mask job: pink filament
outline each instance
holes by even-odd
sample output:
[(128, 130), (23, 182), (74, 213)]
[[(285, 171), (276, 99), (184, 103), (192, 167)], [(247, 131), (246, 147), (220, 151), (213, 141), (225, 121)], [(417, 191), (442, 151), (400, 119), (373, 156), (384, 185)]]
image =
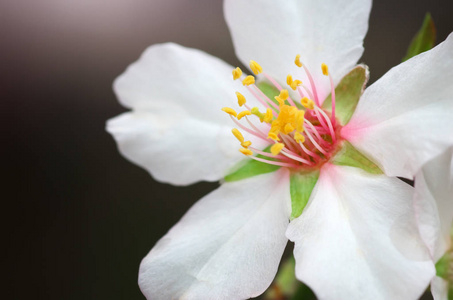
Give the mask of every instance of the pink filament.
[[(273, 106), (274, 110), (279, 111), (279, 107), (270, 99), (255, 85), (253, 85), (253, 88), (259, 92), (267, 102)], [(254, 93), (255, 97), (257, 97), (256, 93), (255, 95)]]
[(234, 123), (240, 127), (242, 129), (247, 132), (251, 134), (268, 142), (267, 138), (262, 136), (261, 134), (253, 131), (241, 124), (236, 120), (235, 120), (233, 116), (230, 115), (230, 116)]
[(265, 163), (269, 164), (274, 165), (291, 168), (294, 168), (298, 166), (296, 165), (291, 163), (279, 162), (275, 161), (271, 161), (264, 159), (253, 156), (248, 156), (252, 159)]
[[(279, 83), (275, 81), (272, 77), (267, 74), (263, 72), (263, 74), (280, 92), (282, 89), (281, 85), (277, 84)], [(288, 95), (288, 101), (292, 106), (296, 106), (292, 99)]]
[(302, 65), (307, 76), (310, 82), (314, 96), (314, 100), (316, 105), (319, 106), (321, 106), (320, 105), (317, 92), (316, 87), (315, 85), (312, 77), (311, 74), (306, 66), (304, 64)]

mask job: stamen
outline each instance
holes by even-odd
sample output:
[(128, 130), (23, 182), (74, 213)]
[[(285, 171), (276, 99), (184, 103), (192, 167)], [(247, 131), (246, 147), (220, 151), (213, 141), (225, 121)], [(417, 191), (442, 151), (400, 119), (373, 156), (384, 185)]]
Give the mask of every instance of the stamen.
[(282, 143), (275, 143), (275, 144), (271, 146), (270, 150), (271, 152), (274, 156), (279, 154), (284, 147), (285, 145)]
[(327, 76), (329, 75), (328, 66), (324, 63), (322, 63), (321, 66), (322, 71), (323, 75)]
[(310, 82), (311, 87), (313, 92), (314, 98), (314, 100), (317, 106), (321, 106), (320, 105), (319, 101), (316, 87), (314, 83), (313, 76), (312, 78), (311, 74), (308, 69), (305, 65), (302, 65), (307, 76)]
[(278, 166), (292, 168), (298, 167), (297, 166), (296, 164), (281, 162), (275, 161), (271, 161), (264, 159), (253, 156), (250, 156), (249, 158), (265, 163)]
[(241, 108), (246, 102), (246, 99), (241, 93), (237, 92), (236, 91), (236, 95), (238, 100), (238, 104)]
[(292, 155), (288, 153), (287, 154), (285, 150), (282, 150), (281, 153), (286, 156), (294, 160), (310, 165), (314, 164), (313, 163), (309, 161), (298, 156)]
[(273, 115), (272, 109), (269, 108), (268, 107), (264, 116), (263, 121), (267, 123), (271, 123), (269, 122), (272, 121)]
[(242, 70), (238, 67), (232, 71), (233, 76), (233, 80), (235, 80), (239, 79), (242, 75)]
[(261, 66), (256, 62), (252, 60), (250, 60), (250, 67), (254, 74), (257, 75), (262, 72), (263, 72), (263, 70)]
[[(263, 98), (266, 99), (269, 104), (273, 106), (274, 109), (278, 111), (279, 109), (279, 107), (263, 93), (256, 85), (253, 85), (253, 88), (260, 93)], [(271, 106), (267, 105), (265, 106), (269, 107)], [(256, 97), (258, 97), (257, 95)]]
[[(329, 118), (325, 112), (317, 107), (316, 108), (316, 112), (318, 112), (322, 114), (327, 123), (328, 129), (329, 127), (330, 135), (332, 136), (332, 140), (334, 143), (336, 139), (335, 136), (333, 126)], [(318, 119), (321, 121), (321, 118)]]
[(265, 114), (261, 113), (258, 108), (259, 107), (253, 107), (251, 110), (251, 112), (252, 114), (257, 116), (260, 120), (261, 124), (264, 120), (264, 118)]
[(291, 86), (291, 85), (293, 81), (292, 76), (291, 75), (287, 75), (287, 82), (286, 80), (287, 84), (287, 85)]
[(315, 134), (317, 139), (321, 141), (323, 141), (323, 140), (318, 132), (311, 122), (305, 119), (304, 121), (307, 125), (308, 124), (310, 130), (307, 131), (310, 131)]
[(290, 85), (290, 87), (294, 90), (296, 90), (298, 86), (302, 85), (302, 81), (296, 79), (296, 80), (293, 81)]
[(312, 110), (314, 109), (314, 102), (306, 97), (305, 97), (301, 99), (301, 104), (306, 108)]
[(256, 153), (266, 157), (274, 158), (278, 159), (287, 160), (289, 159), (285, 156), (280, 154), (276, 155), (270, 154), (272, 153), (265, 152), (255, 148), (251, 147), (249, 148)]
[(264, 137), (266, 136), (265, 133), (264, 133), (260, 130), (254, 125), (253, 124), (248, 118), (247, 116), (246, 119), (249, 124), (253, 129)]
[(268, 134), (268, 138), (273, 140), (276, 141), (280, 141), (279, 137), (278, 136), (278, 135), (273, 132), (269, 132)]
[[(275, 98), (277, 102), (271, 100), (255, 85), (255, 77), (251, 75), (242, 77), (242, 71), (238, 68), (233, 70), (233, 80), (241, 78), (243, 84), (266, 109), (263, 114), (258, 107), (250, 108), (244, 96), (236, 91), (238, 105), (247, 109), (238, 113), (234, 109), (227, 107), (221, 109), (229, 114), (233, 122), (242, 130), (269, 143), (272, 139), (270, 153), (251, 147), (252, 141), (246, 141), (241, 133), (236, 127), (232, 131), (233, 135), (237, 138), (242, 147), (239, 151), (253, 159), (268, 164), (293, 168), (301, 168), (305, 166), (314, 166), (329, 158), (328, 152), (332, 151), (336, 142), (335, 109), (335, 88), (327, 64), (321, 64), (322, 73), (330, 79), (332, 102), (332, 112), (331, 116), (321, 109), (315, 83), (308, 69), (300, 60), (301, 55), (297, 55), (294, 62), (299, 67), (303, 67), (307, 77), (310, 81), (311, 89), (307, 88), (300, 80), (295, 79), (289, 74), (286, 78), (286, 82), (293, 90), (297, 90), (301, 98), (300, 102), (305, 109), (300, 109), (291, 98), (287, 89), (283, 89), (277, 81), (263, 71), (262, 67), (255, 61), (250, 60), (250, 68), (255, 75), (262, 73), (264, 77), (272, 83), (280, 92)], [(259, 118), (260, 122), (265, 124), (263, 128), (255, 126), (248, 116), (253, 115)], [(243, 125), (238, 121), (245, 117), (249, 127)], [(273, 159), (269, 160), (252, 155), (256, 154)]]
[(223, 111), (235, 117), (237, 116), (237, 114), (235, 110), (231, 108), (227, 107), (223, 107), (225, 108), (222, 108), (222, 112)]
[(306, 131), (307, 136), (312, 143), (319, 151), (325, 155), (327, 155), (327, 153), (324, 149), (323, 150), (320, 146), (313, 138), (309, 131)]
[(303, 143), (305, 142), (305, 138), (301, 133), (297, 132), (294, 135), (294, 140), (298, 143)]
[(244, 138), (240, 131), (236, 128), (233, 128), (232, 131), (233, 134), (241, 143), (244, 142)]
[(321, 157), (317, 154), (307, 149), (302, 142), (299, 142), (299, 144), (303, 151), (308, 154), (308, 155), (316, 158), (320, 158)]
[(247, 110), (241, 112), (237, 115), (237, 119), (240, 120), (245, 116), (247, 115), (251, 115), (251, 112)]
[(249, 156), (253, 155), (253, 152), (251, 150), (244, 148), (240, 148), (239, 151), (245, 155)]
[(298, 67), (302, 67), (302, 64), (300, 60), (301, 55), (299, 54), (297, 54), (295, 59), (295, 63)]
[(248, 75), (242, 82), (244, 86), (248, 85), (247, 86), (251, 85), (255, 83), (255, 79), (252, 75)]
[(230, 117), (235, 124), (245, 131), (251, 134), (268, 142), (267, 138), (264, 137), (260, 134), (246, 127), (240, 123), (230, 115)]
[(241, 146), (245, 148), (247, 148), (252, 144), (251, 141), (243, 141), (245, 142), (241, 142)]
[(260, 101), (265, 107), (269, 107), (269, 104), (254, 92), (250, 86), (246, 86), (246, 87), (249, 91), (250, 92), (254, 95), (256, 99)]
[[(277, 89), (281, 91), (282, 89), (281, 85), (276, 82), (272, 77), (267, 74), (263, 72), (263, 74)], [(288, 101), (292, 106), (296, 106), (295, 105), (293, 101), (289, 95), (288, 96)]]

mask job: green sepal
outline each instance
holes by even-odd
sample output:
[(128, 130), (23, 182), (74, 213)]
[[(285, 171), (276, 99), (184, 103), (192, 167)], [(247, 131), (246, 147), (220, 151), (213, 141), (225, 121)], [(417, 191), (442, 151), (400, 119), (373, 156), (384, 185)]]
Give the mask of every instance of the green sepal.
[(305, 172), (292, 173), (290, 179), (291, 210), (291, 214), (290, 219), (292, 220), (300, 216), (308, 202), (311, 195), (312, 191), (316, 184), (319, 177), (319, 170), (313, 170), (315, 171)]
[(438, 260), (435, 266), (436, 268), (436, 275), (441, 278), (447, 281), (448, 289), (447, 294), (448, 292), (447, 299), (449, 300), (453, 300), (453, 279), (450, 272), (452, 272), (453, 270), (449, 269), (453, 267), (453, 251), (451, 250), (450, 250), (443, 256)]
[[(359, 100), (364, 90), (369, 78), (369, 74), (368, 67), (364, 65), (358, 65), (342, 78), (342, 79), (335, 89), (335, 105), (336, 103), (335, 113), (336, 117), (343, 126), (347, 124), (352, 116), (355, 110)], [(323, 103), (322, 108), (327, 111), (331, 112), (332, 99), (330, 94)]]
[[(246, 158), (244, 161), (240, 162), (237, 166), (232, 169), (236, 170), (224, 177), (224, 181), (227, 182), (237, 181), (262, 174), (273, 172), (279, 169), (280, 166), (273, 165)], [(266, 159), (274, 162), (274, 159), (260, 155), (257, 155), (257, 157)], [(270, 152), (269, 150), (271, 146), (269, 146), (262, 151), (266, 152)]]
[(368, 158), (356, 149), (348, 142), (344, 141), (341, 149), (336, 154), (330, 162), (335, 165), (348, 166), (359, 168), (364, 170), (369, 173), (374, 174), (383, 174), (383, 171), (374, 163)]
[(450, 253), (448, 251), (446, 254), (439, 259), (435, 266), (436, 268), (436, 275), (444, 279), (448, 279), (448, 274), (449, 264), (452, 258)]
[(425, 16), (422, 26), (412, 40), (405, 57), (404, 56), (403, 61), (405, 61), (421, 53), (431, 49), (434, 46), (436, 38), (436, 29), (432, 18), (429, 12)]

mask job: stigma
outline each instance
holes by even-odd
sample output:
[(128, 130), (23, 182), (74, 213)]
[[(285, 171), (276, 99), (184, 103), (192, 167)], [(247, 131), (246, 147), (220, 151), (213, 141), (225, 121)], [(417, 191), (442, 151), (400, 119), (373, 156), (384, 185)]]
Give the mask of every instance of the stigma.
[[(325, 111), (321, 108), (315, 81), (308, 68), (301, 60), (299, 53), (294, 60), (296, 66), (303, 69), (309, 81), (309, 86), (303, 84), (302, 81), (289, 75), (286, 78), (286, 83), (289, 89), (284, 88), (273, 78), (264, 72), (263, 68), (255, 61), (250, 60), (250, 68), (255, 75), (262, 74), (280, 93), (272, 99), (265, 95), (255, 84), (255, 77), (251, 75), (244, 75), (239, 66), (232, 71), (234, 81), (239, 79), (242, 84), (260, 103), (262, 107), (250, 107), (244, 95), (236, 90), (236, 95), (239, 107), (246, 108), (238, 113), (233, 108), (225, 107), (221, 109), (226, 112), (237, 127), (231, 131), (240, 144), (239, 151), (250, 158), (265, 163), (298, 170), (317, 168), (329, 160), (338, 149), (340, 126), (335, 117), (335, 88), (327, 65), (323, 63), (320, 70), (330, 82), (332, 101), (331, 113)], [(268, 142), (268, 150), (264, 150), (253, 147), (252, 142), (245, 140), (243, 133)], [(288, 89), (295, 91), (290, 94)]]

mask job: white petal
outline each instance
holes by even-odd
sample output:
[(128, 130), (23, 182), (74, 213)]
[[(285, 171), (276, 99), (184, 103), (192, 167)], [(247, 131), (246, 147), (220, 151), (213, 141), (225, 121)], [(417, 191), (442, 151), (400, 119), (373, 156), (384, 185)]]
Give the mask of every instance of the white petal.
[[(108, 121), (107, 129), (114, 137), (122, 154), (130, 160), (148, 170), (157, 180), (174, 184), (188, 184), (201, 180), (215, 181), (225, 176), (229, 168), (245, 157), (238, 151), (239, 143), (230, 132), (235, 125), (227, 115), (221, 111), (222, 107), (228, 106), (237, 107), (237, 100), (235, 90), (240, 89), (252, 107), (256, 103), (239, 82), (233, 82), (231, 72), (233, 68), (220, 60), (200, 51), (186, 48), (173, 44), (153, 45), (147, 49), (138, 61), (129, 66), (127, 70), (115, 80), (114, 89), (121, 103), (133, 109), (133, 113), (121, 115)], [(255, 146), (262, 147), (263, 143), (255, 144)], [(248, 139), (247, 134), (243, 135)]]
[(432, 281), (431, 284), (431, 292), (433, 296), (434, 300), (449, 300), (448, 297), (448, 282), (445, 280), (437, 276), (435, 276)]
[(453, 144), (453, 33), (445, 41), (430, 51), (421, 54), (395, 67), (365, 91), (351, 120), (343, 130), (342, 135), (352, 143), (355, 147), (374, 158), (383, 168), (387, 175), (412, 178), (424, 163), (443, 152), (448, 147)]
[(415, 177), (415, 204), (420, 230), (422, 237), (427, 244), (433, 258), (434, 262), (437, 262), (451, 246), (450, 229), (452, 225), (453, 215), (453, 148), (449, 148), (443, 154), (428, 162)]
[(218, 189), (203, 198), (191, 208), (181, 220), (161, 239), (141, 263), (139, 279), (140, 288), (148, 299), (244, 299), (257, 296), (264, 292), (271, 283), (277, 271), (278, 265), (287, 242), (285, 235), (290, 213), (289, 174), (287, 170), (281, 170), (275, 173), (262, 175), (236, 182), (224, 184)]
[(324, 99), (330, 92), (328, 77), (322, 77), (321, 68), (321, 63), (327, 63), (336, 84), (354, 66), (363, 53), (363, 41), (368, 28), (368, 19), (371, 6), (371, 0), (332, 0), (324, 1), (302, 0), (287, 0), (283, 1), (265, 0), (249, 0), (245, 1), (227, 0), (224, 3), (225, 17), (232, 36), (237, 56), (247, 66), (250, 60), (254, 60), (261, 64), (265, 71), (281, 82), (286, 81), (286, 75), (290, 73), (296, 78), (302, 79), (303, 83), (308, 83), (301, 70), (294, 65), (294, 59), (297, 54), (301, 54), (301, 59), (311, 70), (319, 87), (320, 99)]
[(295, 242), (296, 276), (311, 287), (320, 299), (415, 299), (422, 294), (435, 272), (433, 264), (429, 257), (428, 251), (419, 237), (411, 203), (413, 188), (399, 180), (381, 175), (372, 175), (356, 168), (327, 165), (323, 168), (313, 196), (301, 216), (290, 223), (287, 233), (288, 238)]
[(120, 152), (131, 161), (147, 169), (157, 180), (177, 185), (187, 185), (200, 180), (215, 181), (226, 175), (227, 171), (231, 168), (240, 160), (246, 158), (238, 151), (239, 143), (231, 133), (231, 128), (215, 125), (205, 121), (192, 118), (183, 118), (179, 119), (174, 115), (161, 115), (144, 112), (136, 112), (134, 113), (126, 113), (109, 120), (107, 124), (107, 131), (112, 134), (116, 141)]

